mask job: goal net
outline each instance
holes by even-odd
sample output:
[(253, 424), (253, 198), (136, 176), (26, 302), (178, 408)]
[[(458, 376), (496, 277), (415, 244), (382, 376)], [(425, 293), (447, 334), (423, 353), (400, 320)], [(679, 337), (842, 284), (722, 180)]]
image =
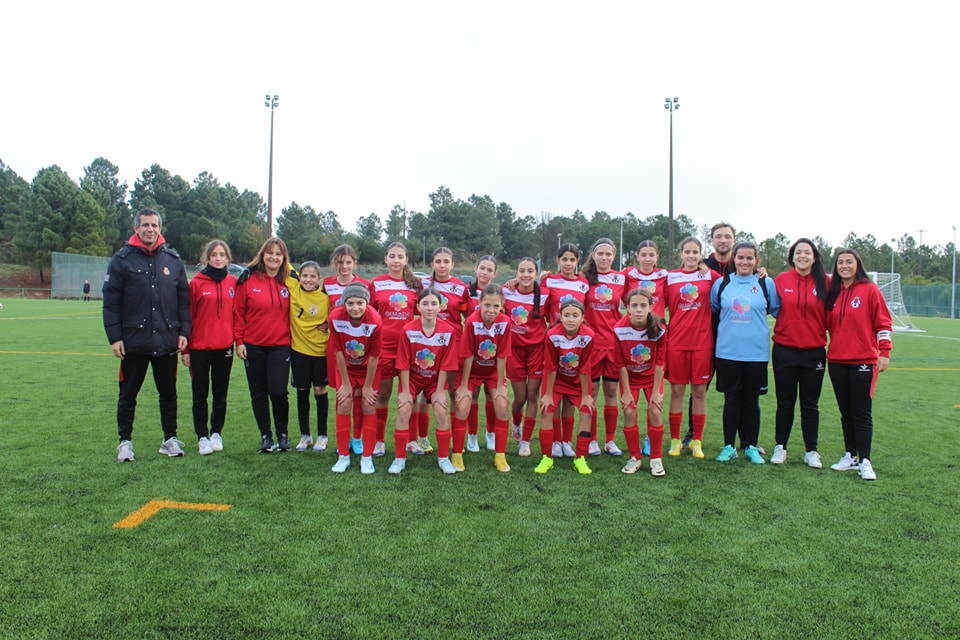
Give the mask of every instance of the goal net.
[(901, 278), (900, 273), (869, 272), (869, 276), (880, 289), (892, 318), (893, 327), (894, 331), (906, 331), (919, 332), (924, 331), (914, 326), (904, 302), (900, 284)]

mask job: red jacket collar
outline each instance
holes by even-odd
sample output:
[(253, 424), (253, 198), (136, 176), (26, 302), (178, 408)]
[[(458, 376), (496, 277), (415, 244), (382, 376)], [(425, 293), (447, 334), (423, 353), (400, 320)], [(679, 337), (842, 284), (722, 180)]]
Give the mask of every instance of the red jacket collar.
[(145, 251), (149, 254), (151, 254), (158, 250), (161, 246), (165, 244), (165, 240), (162, 234), (158, 234), (158, 240), (152, 251), (144, 244), (136, 234), (133, 234), (128, 241), (129, 245), (143, 249)]

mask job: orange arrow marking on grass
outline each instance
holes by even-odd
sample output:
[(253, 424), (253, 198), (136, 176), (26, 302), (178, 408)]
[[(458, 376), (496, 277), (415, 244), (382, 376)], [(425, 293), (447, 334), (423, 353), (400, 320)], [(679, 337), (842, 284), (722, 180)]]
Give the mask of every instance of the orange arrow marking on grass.
[(113, 528), (133, 528), (138, 526), (151, 517), (163, 509), (188, 509), (206, 511), (225, 511), (230, 509), (233, 505), (225, 504), (201, 503), (191, 503), (166, 500), (152, 500), (145, 505), (113, 525)]

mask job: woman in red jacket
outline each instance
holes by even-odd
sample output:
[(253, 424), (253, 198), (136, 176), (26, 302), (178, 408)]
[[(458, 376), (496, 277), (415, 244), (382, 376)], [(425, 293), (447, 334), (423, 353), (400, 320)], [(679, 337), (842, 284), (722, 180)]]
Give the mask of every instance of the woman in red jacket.
[[(224, 426), (228, 391), (233, 359), (233, 315), (237, 278), (227, 271), (232, 258), (228, 245), (223, 240), (215, 239), (207, 243), (200, 260), (206, 266), (190, 281), (190, 308), (193, 325), (189, 346), (183, 351), (182, 362), (190, 371), (193, 400), (192, 411), (200, 456), (223, 450), (222, 431)], [(208, 410), (207, 399), (212, 384), (212, 406), (209, 416), (210, 423), (208, 428)]]
[(830, 379), (837, 399), (846, 450), (845, 456), (830, 468), (839, 471), (858, 469), (861, 479), (874, 481), (877, 477), (871, 462), (871, 448), (873, 428), (872, 415), (872, 399), (878, 374), (889, 367), (892, 331), (891, 317), (880, 291), (865, 272), (859, 255), (853, 249), (841, 249), (836, 258), (826, 304), (827, 312), (826, 319), (830, 342), (827, 355)]
[(781, 305), (774, 329), (772, 357), (777, 399), (776, 424), (776, 443), (770, 462), (774, 464), (784, 464), (799, 391), (801, 426), (805, 448), (804, 463), (819, 470), (823, 465), (818, 451), (819, 411), (818, 407), (826, 365), (826, 302), (828, 287), (822, 256), (812, 241), (802, 237), (789, 248), (787, 259), (791, 269), (776, 276), (775, 282)]
[[(287, 430), (289, 409), (287, 387), (289, 375), (290, 343), (289, 311), (290, 295), (287, 282), (291, 272), (287, 248), (281, 239), (273, 237), (266, 241), (238, 280), (234, 311), (234, 333), (237, 356), (244, 361), (254, 416), (261, 434), (260, 452), (289, 451), (290, 447)], [(272, 437), (270, 418), (271, 405), (277, 439), (276, 445)]]

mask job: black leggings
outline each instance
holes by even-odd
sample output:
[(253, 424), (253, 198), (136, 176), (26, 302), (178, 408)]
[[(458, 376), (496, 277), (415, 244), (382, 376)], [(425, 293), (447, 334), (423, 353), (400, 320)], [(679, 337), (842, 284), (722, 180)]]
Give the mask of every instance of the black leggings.
[(806, 451), (816, 451), (818, 446), (819, 416), (819, 402), (825, 370), (825, 352), (823, 348), (807, 350), (793, 349), (774, 344), (773, 351), (773, 366), (777, 400), (776, 421), (776, 443), (786, 448), (792, 429), (799, 390), (800, 410), (800, 422)]
[[(192, 411), (195, 431), (198, 438), (208, 437), (210, 433), (222, 433), (225, 420), (229, 384), (233, 361), (233, 348), (215, 350), (199, 350), (190, 352), (190, 370), (193, 400)], [(211, 387), (213, 396), (209, 430), (207, 425), (208, 415), (207, 397)]]
[(862, 459), (871, 457), (871, 450), (873, 426), (872, 421), (872, 394), (876, 364), (842, 364), (830, 362), (828, 366), (831, 381), (837, 401), (846, 451)]
[(253, 413), (261, 436), (271, 436), (270, 413), (271, 405), (277, 437), (287, 433), (289, 410), (287, 386), (290, 360), (290, 350), (288, 346), (276, 347), (266, 347), (247, 344), (245, 369), (251, 396)]

